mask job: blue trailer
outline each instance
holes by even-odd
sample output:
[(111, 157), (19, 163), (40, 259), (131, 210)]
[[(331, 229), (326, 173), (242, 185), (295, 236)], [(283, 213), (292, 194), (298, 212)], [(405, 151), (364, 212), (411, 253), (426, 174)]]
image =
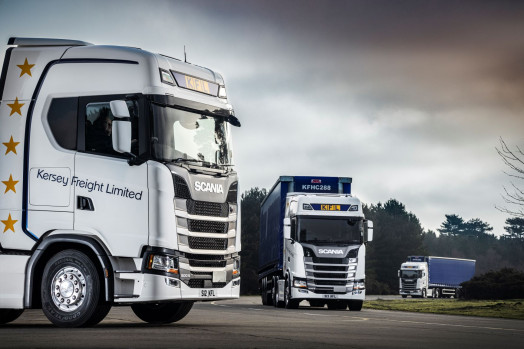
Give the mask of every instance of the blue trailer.
[(471, 279), (474, 275), (475, 271), (475, 260), (430, 256), (409, 256), (406, 262), (402, 264), (399, 271), (400, 293), (404, 298), (410, 295), (413, 297), (424, 297), (431, 296), (434, 298), (458, 296), (461, 288), (460, 284)]
[(261, 204), (259, 254), (259, 285), (263, 304), (295, 309), (302, 300), (307, 300), (311, 306), (327, 306), (331, 309), (341, 309), (360, 310), (365, 296), (365, 244), (372, 239), (372, 222), (364, 220), (361, 201), (351, 195), (351, 178), (341, 177), (282, 176), (277, 181)]

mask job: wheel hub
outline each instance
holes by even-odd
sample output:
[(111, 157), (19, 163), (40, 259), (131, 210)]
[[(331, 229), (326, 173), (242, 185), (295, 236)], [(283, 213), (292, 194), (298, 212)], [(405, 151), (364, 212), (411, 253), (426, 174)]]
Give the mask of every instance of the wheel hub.
[(65, 312), (72, 312), (82, 305), (86, 292), (86, 281), (84, 276), (78, 268), (69, 266), (60, 269), (53, 278), (51, 286), (51, 293), (54, 304), (61, 310)]

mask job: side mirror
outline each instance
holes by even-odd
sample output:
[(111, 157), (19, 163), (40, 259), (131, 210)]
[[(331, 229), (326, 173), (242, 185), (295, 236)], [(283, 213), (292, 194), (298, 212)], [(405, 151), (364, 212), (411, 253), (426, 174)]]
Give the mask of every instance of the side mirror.
[(369, 242), (373, 241), (373, 222), (371, 221), (367, 220), (365, 224), (366, 224), (366, 233), (365, 242)]
[(226, 121), (230, 123), (232, 126), (241, 127), (241, 124), (238, 118), (237, 119), (234, 115), (230, 115), (226, 117)]
[(283, 230), (284, 235), (284, 239), (289, 239), (291, 238), (290, 233), (290, 226), (288, 225), (284, 225)]
[(112, 140), (113, 148), (116, 152), (123, 153), (131, 153), (131, 124), (129, 111), (126, 102), (122, 100), (116, 100), (110, 102), (110, 108), (112, 113), (115, 118), (112, 124)]

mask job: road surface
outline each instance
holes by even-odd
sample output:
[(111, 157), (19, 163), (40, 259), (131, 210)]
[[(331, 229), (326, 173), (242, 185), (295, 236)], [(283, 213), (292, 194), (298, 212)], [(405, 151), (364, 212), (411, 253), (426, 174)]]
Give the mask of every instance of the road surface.
[(104, 321), (94, 328), (70, 329), (56, 328), (48, 321), (40, 310), (28, 310), (16, 321), (0, 328), (0, 348), (148, 348), (296, 348), (440, 348), (502, 348), (524, 348), (524, 321), (500, 319), (371, 310), (364, 309), (360, 312), (338, 311), (308, 307), (304, 301), (298, 310), (288, 310), (262, 306), (259, 297), (243, 297), (239, 300), (197, 303), (187, 317), (175, 324), (159, 326), (149, 325), (139, 320), (128, 307), (114, 307)]

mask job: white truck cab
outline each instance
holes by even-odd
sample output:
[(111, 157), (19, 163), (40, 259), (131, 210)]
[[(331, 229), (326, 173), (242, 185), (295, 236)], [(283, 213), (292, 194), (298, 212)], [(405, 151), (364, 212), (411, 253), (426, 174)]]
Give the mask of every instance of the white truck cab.
[(232, 162), (231, 126), (241, 126), (227, 98), (224, 80), (217, 72), (172, 58), (135, 48), (93, 45), (82, 41), (54, 39), (10, 38), (0, 78), (0, 179), (5, 187), (0, 192), (0, 323), (12, 321), (26, 308), (42, 308), (47, 317), (58, 326), (71, 327), (92, 325), (102, 320), (113, 304), (129, 304), (142, 320), (154, 323), (166, 323), (180, 320), (190, 311), (194, 301), (238, 298), (240, 285), (239, 258), (240, 244), (238, 190), (238, 177)]

